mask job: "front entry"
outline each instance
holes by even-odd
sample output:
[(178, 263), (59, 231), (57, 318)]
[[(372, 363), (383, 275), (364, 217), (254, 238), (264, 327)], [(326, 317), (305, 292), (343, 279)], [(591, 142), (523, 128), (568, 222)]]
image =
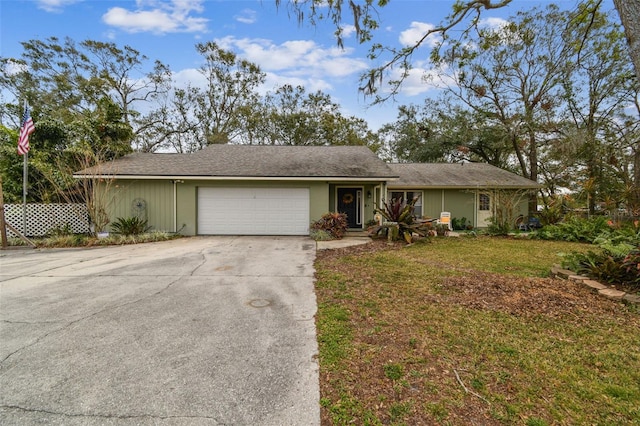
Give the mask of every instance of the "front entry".
[(348, 228), (362, 228), (362, 210), (361, 206), (362, 200), (362, 188), (341, 187), (343, 188), (337, 188), (337, 212), (347, 214)]

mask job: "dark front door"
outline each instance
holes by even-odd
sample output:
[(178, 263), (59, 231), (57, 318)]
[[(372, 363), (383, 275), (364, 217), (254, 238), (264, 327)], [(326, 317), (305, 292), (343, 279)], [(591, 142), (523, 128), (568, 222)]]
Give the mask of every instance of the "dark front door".
[(361, 190), (358, 188), (337, 188), (337, 212), (344, 213), (347, 215), (348, 224), (349, 228), (361, 228), (360, 207), (360, 198)]

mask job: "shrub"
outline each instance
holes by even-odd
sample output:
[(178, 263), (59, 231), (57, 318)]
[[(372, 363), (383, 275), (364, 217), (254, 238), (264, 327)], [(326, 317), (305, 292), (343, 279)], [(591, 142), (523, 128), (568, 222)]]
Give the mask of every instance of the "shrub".
[(491, 217), (489, 225), (487, 229), (487, 234), (495, 236), (508, 235), (512, 228), (508, 222), (504, 220), (499, 220), (495, 217)]
[(633, 285), (634, 289), (640, 291), (640, 248), (636, 248), (629, 253), (625, 257), (622, 262), (622, 266), (626, 273), (625, 279), (627, 283)]
[(326, 231), (334, 239), (342, 239), (348, 228), (347, 214), (334, 212), (325, 213), (320, 219), (311, 224), (311, 231)]
[(574, 253), (568, 254), (563, 262), (563, 266), (580, 274), (585, 275), (600, 281), (610, 283), (610, 284), (627, 282), (627, 274), (626, 269), (623, 265), (623, 259), (606, 251), (599, 253), (592, 251), (585, 253)]
[(455, 230), (463, 230), (467, 229), (468, 224), (466, 216), (459, 219), (454, 217), (453, 219), (452, 217), (452, 228)]
[(331, 233), (325, 230), (320, 230), (312, 229), (310, 233), (310, 236), (313, 240), (318, 241), (326, 241), (333, 240), (334, 238)]
[(73, 231), (70, 224), (68, 222), (63, 225), (58, 225), (52, 228), (47, 232), (47, 236), (50, 237), (62, 237), (69, 236), (73, 234)]
[(142, 234), (148, 231), (150, 227), (147, 220), (143, 220), (139, 217), (121, 218), (121, 217), (116, 219), (116, 220), (111, 226), (112, 231), (119, 234), (126, 236)]
[(562, 222), (552, 225), (545, 226), (541, 229), (532, 234), (532, 237), (549, 240), (562, 240), (574, 242), (584, 242), (591, 243), (599, 236), (611, 230), (608, 218), (601, 216), (597, 216), (589, 219), (584, 219), (575, 217), (571, 217)]
[[(384, 209), (376, 209), (375, 212), (381, 214), (386, 221), (394, 223), (392, 231), (395, 233), (397, 228), (397, 238), (405, 240), (408, 244), (412, 242), (413, 234), (415, 233), (424, 237), (428, 236), (432, 225), (416, 221), (413, 214), (415, 204), (420, 198), (415, 196), (410, 202), (404, 203), (402, 198), (393, 199), (389, 202), (383, 201)], [(390, 231), (390, 226), (383, 224), (382, 226), (374, 227), (370, 234), (376, 234), (383, 230)]]

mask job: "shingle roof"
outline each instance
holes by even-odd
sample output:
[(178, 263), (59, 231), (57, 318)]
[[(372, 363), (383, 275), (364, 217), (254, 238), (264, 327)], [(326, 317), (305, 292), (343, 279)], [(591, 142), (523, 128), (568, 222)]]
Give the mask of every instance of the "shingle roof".
[(446, 188), (540, 188), (539, 184), (531, 180), (491, 165), (484, 163), (409, 163), (405, 164), (389, 164), (389, 166), (400, 178), (388, 184), (389, 188), (410, 188), (421, 187)]
[(99, 175), (154, 177), (254, 177), (258, 178), (277, 177), (375, 178), (390, 179), (398, 176), (369, 149), (363, 146), (259, 146), (237, 145), (211, 145), (198, 152), (187, 154), (147, 153), (134, 153), (111, 162), (77, 172), (76, 177)]

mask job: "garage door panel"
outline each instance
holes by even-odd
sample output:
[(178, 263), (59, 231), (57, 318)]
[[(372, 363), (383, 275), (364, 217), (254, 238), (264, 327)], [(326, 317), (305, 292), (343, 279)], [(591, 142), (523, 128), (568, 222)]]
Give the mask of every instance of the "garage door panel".
[(198, 188), (198, 235), (308, 235), (309, 221), (309, 188)]

